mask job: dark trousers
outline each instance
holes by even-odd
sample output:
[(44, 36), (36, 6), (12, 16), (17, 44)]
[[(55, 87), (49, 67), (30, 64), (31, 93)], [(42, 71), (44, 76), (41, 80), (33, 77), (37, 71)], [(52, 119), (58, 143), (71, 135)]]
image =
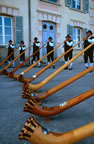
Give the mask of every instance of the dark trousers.
[[(25, 61), (25, 53), (23, 53), (20, 57), (20, 61)], [(21, 51), (20, 54), (22, 53)]]
[(73, 51), (70, 52), (64, 56), (65, 61), (68, 61), (68, 57), (70, 61), (72, 58), (72, 54), (73, 56), (72, 52)]
[(90, 63), (93, 63), (93, 49), (92, 51), (86, 52), (84, 54), (84, 63), (88, 63), (88, 56), (90, 60)]
[[(8, 59), (8, 61), (14, 60), (14, 52)], [(8, 50), (8, 57), (14, 50), (13, 51), (11, 50), (12, 51)]]
[[(47, 56), (48, 63), (49, 61), (50, 63), (50, 58), (53, 62), (54, 60), (54, 52), (51, 53), (51, 54)], [(54, 49), (48, 50), (47, 48), (47, 54), (51, 51)]]
[[(38, 51), (33, 57), (33, 61), (36, 61), (37, 58), (37, 62), (40, 58), (40, 53)], [(35, 52), (34, 50), (33, 54)]]

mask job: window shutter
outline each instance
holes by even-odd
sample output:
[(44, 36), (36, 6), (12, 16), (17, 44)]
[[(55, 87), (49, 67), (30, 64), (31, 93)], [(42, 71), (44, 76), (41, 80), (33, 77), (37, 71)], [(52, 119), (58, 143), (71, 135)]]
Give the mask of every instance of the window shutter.
[(87, 12), (85, 13), (89, 12), (89, 0), (84, 0), (84, 12)]
[(57, 3), (57, 0), (47, 0), (51, 2)]
[(72, 40), (73, 38), (73, 26), (69, 25), (67, 25), (67, 35), (68, 33), (71, 37)]
[(15, 19), (15, 44), (18, 45), (19, 45), (21, 40), (23, 40), (23, 17), (21, 16), (16, 16)]
[(72, 0), (65, 0), (65, 5), (71, 7)]
[(87, 28), (84, 28), (83, 31), (83, 37), (86, 37)]

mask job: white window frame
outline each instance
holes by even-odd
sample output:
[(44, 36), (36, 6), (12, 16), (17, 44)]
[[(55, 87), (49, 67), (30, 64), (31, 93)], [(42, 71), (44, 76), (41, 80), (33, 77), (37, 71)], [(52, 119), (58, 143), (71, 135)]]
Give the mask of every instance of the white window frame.
[[(2, 16), (0, 14), (0, 17), (2, 17), (2, 31), (3, 43), (1, 44), (0, 42), (0, 45), (7, 45), (8, 41), (6, 44), (5, 41), (5, 36), (9, 36), (10, 35), (5, 35), (5, 28), (4, 19), (6, 18), (10, 18), (11, 20), (11, 40), (13, 40), (13, 27), (12, 18), (7, 16)], [(9, 27), (8, 25), (7, 27)]]
[[(75, 8), (71, 7), (74, 9), (79, 10), (81, 10), (81, 0), (79, 0), (80, 8), (80, 9), (77, 8), (77, 6), (78, 0), (74, 0), (75, 2)], [(72, 0), (72, 4), (73, 2), (73, 0)]]
[[(77, 27), (74, 27), (73, 30), (73, 37), (74, 45), (80, 41), (81, 39), (81, 28)], [(74, 48), (77, 49), (81, 49), (81, 44), (79, 44), (80, 46), (79, 48), (78, 45)], [(78, 31), (77, 33), (77, 29), (80, 30), (80, 35), (77, 35)], [(74, 29), (75, 31), (75, 35), (76, 35), (74, 39)], [(77, 38), (80, 36), (80, 39)]]

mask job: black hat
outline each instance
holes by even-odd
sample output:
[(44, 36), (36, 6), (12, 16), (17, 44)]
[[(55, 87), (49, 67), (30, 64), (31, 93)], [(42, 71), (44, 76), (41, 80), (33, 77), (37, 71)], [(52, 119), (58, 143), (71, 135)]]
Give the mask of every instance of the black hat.
[(20, 43), (24, 43), (23, 39)]
[(52, 40), (52, 39), (51, 35), (48, 39)]
[(91, 36), (93, 34), (91, 30), (89, 30), (85, 33), (91, 33)]
[(10, 42), (12, 42), (12, 40), (7, 41)]
[(37, 36), (36, 38), (35, 36), (34, 40), (38, 40)]
[(72, 37), (68, 34), (65, 38), (69, 38), (67, 37), (71, 38)]

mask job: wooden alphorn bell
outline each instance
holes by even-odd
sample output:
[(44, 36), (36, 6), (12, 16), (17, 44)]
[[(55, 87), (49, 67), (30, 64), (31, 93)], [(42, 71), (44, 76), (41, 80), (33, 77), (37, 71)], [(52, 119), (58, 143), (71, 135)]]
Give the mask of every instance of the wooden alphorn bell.
[(12, 61), (11, 62), (11, 63), (6, 66), (2, 69), (2, 74), (4, 74), (8, 75), (9, 73), (7, 70), (13, 63), (14, 62), (24, 53), (31, 47), (27, 47), (29, 48), (25, 48), (27, 49), (25, 50), (20, 54)]
[(17, 51), (19, 47), (18, 47), (14, 49), (15, 50), (11, 52), (10, 55), (5, 58), (0, 64), (0, 66), (4, 64), (5, 60), (6, 62), (8, 58), (13, 55), (13, 53)]
[(25, 124), (21, 131), (19, 135), (19, 139), (23, 139), (28, 141), (33, 144), (73, 144), (80, 141), (92, 136), (94, 136), (94, 122), (91, 123), (76, 129), (74, 129), (74, 130), (62, 133), (56, 133), (48, 131), (46, 128), (42, 127), (39, 123), (35, 121), (33, 117), (30, 117)]
[(20, 81), (20, 80), (24, 74), (28, 72), (29, 71), (41, 61), (53, 52), (65, 42), (63, 42), (60, 44), (55, 48), (47, 54), (44, 56), (39, 60), (35, 63), (22, 72), (20, 74), (18, 77), (18, 81)]
[(63, 70), (71, 63), (75, 60), (86, 51), (93, 45), (94, 45), (94, 43), (91, 43), (91, 44), (80, 52), (70, 60), (65, 64), (62, 66), (57, 70), (49, 76), (44, 80), (38, 84), (34, 84), (36, 85), (29, 83), (29, 88), (31, 91), (35, 91), (41, 88), (45, 85), (58, 74), (60, 73), (58, 72), (61, 72)]
[(33, 76), (29, 78), (27, 78), (22, 75), (21, 79), (20, 80), (20, 81), (24, 81), (31, 82), (34, 80), (44, 72), (55, 63), (68, 53), (75, 47), (82, 42), (82, 40), (80, 41), (67, 51), (60, 56), (58, 57), (52, 62), (42, 69), (37, 73)]
[(72, 77), (67, 80), (52, 88), (42, 93), (32, 92), (30, 92), (32, 91), (28, 89), (29, 83), (25, 83), (23, 86), (22, 97), (23, 98), (31, 99), (33, 97), (38, 101), (44, 100), (45, 99), (49, 96), (53, 95), (53, 94), (67, 86), (75, 81), (79, 79), (88, 73), (94, 70), (94, 66), (93, 66), (89, 68), (84, 70), (85, 71), (83, 71)]
[(42, 46), (37, 50), (30, 56), (24, 61), (23, 60), (22, 64), (19, 64), (15, 69), (14, 67), (13, 71), (11, 71), (8, 75), (8, 77), (13, 78), (17, 80), (17, 79), (19, 75), (18, 73), (18, 75), (14, 74), (20, 67), (24, 65), (24, 63), (25, 63), (37, 53), (38, 53), (39, 50), (43, 48), (46, 44), (45, 44)]
[(93, 96), (94, 96), (94, 88), (92, 89), (91, 89), (88, 91), (84, 93), (69, 100), (62, 103), (58, 106), (50, 107), (44, 107), (44, 106), (39, 104), (33, 97), (33, 99), (29, 99), (26, 103), (24, 107), (24, 112), (29, 112), (36, 115), (40, 116), (45, 117), (47, 121), (51, 119), (49, 118), (54, 115), (56, 115), (60, 113), (65, 111), (66, 110), (67, 110), (72, 107), (88, 99)]

